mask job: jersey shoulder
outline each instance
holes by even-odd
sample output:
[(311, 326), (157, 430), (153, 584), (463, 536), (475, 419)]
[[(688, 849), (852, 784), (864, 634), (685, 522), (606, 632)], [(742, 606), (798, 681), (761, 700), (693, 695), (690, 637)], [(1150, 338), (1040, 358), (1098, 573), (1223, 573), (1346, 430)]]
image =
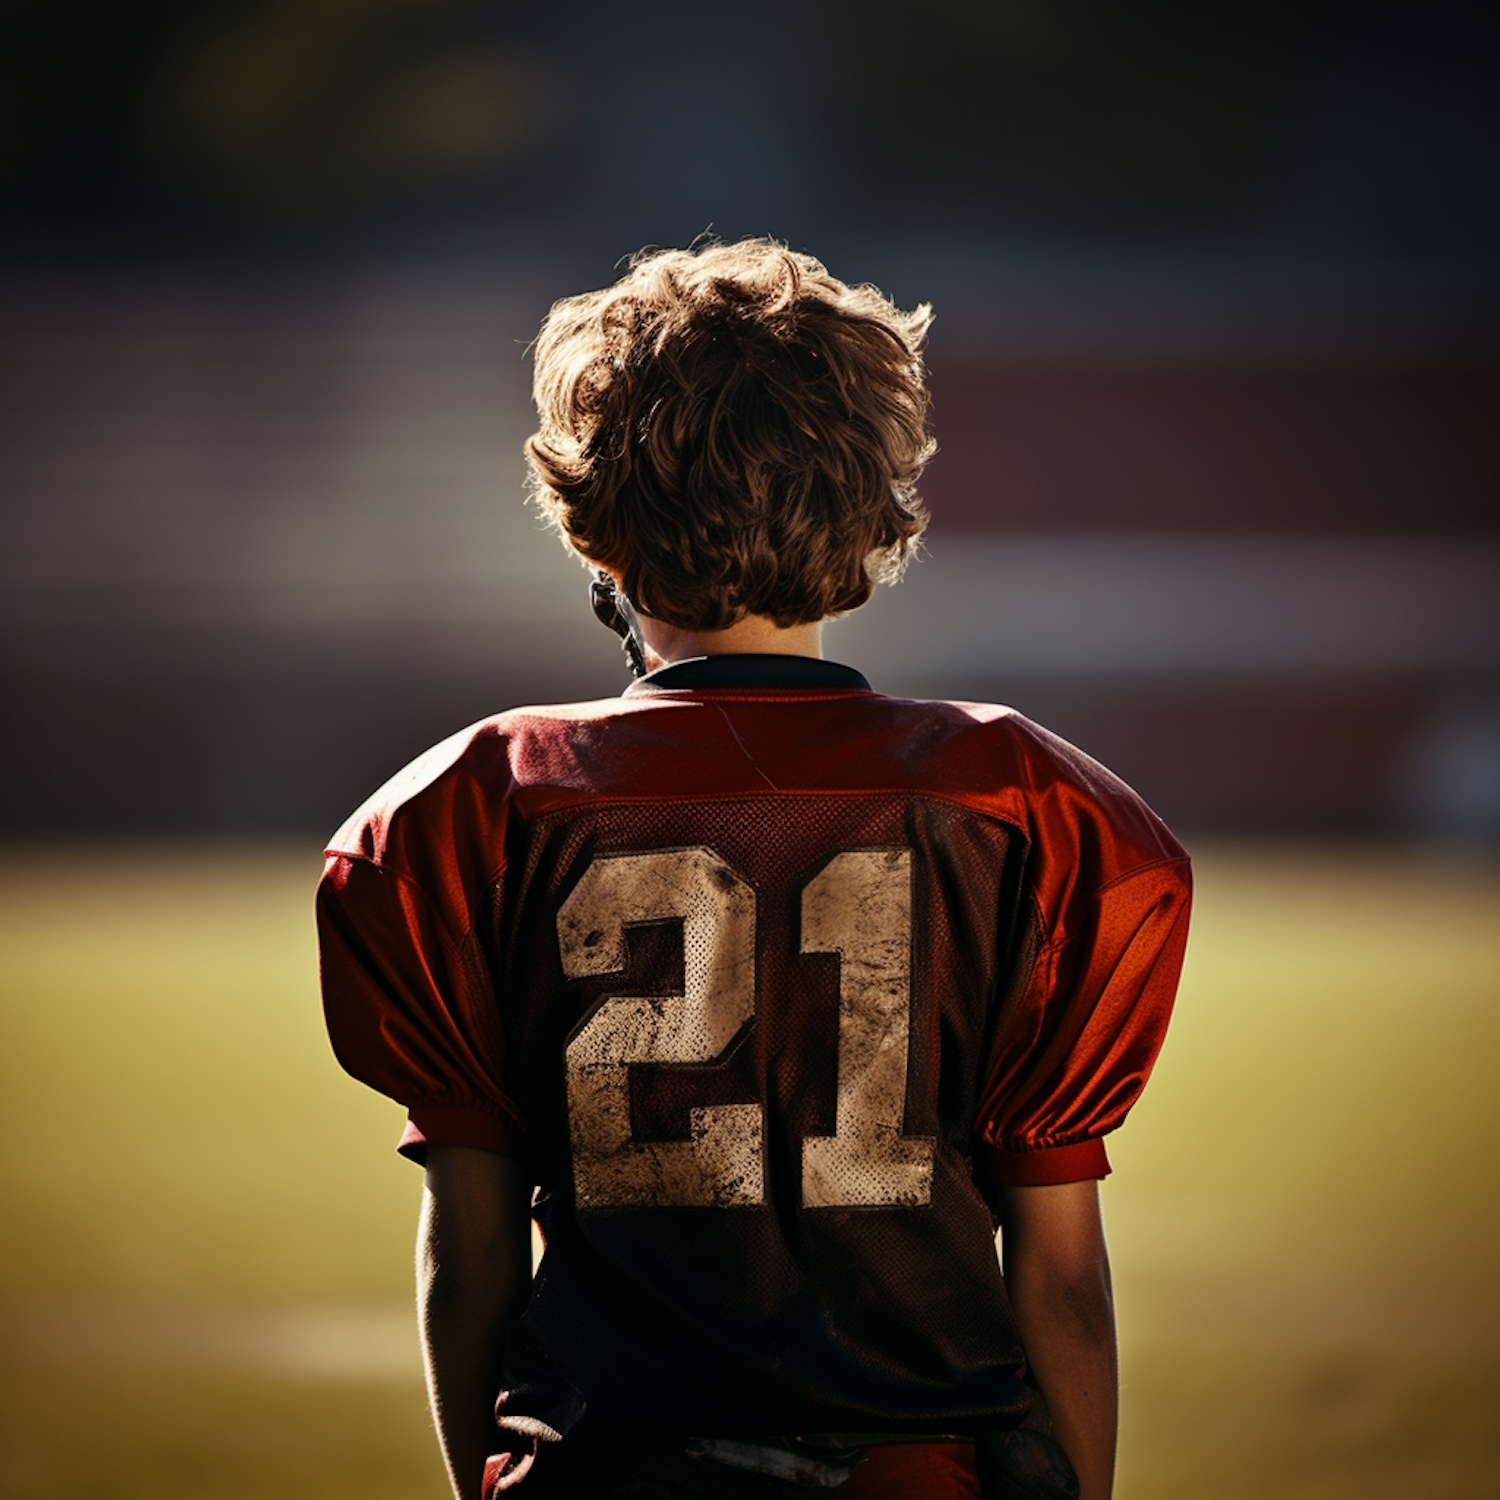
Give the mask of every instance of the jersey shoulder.
[(798, 702), (785, 696), (662, 695), (519, 707), (479, 721), (433, 746), (394, 775), (357, 809), (326, 846), (329, 857), (363, 860), (428, 887), (444, 885), (462, 868), (466, 886), (499, 873), (507, 823), (519, 803), (527, 810), (600, 796), (655, 799), (697, 795), (760, 795), (769, 789), (829, 794), (896, 791), (943, 798), (1008, 823), (1048, 862), (1100, 885), (1140, 867), (1186, 858), (1161, 820), (1126, 783), (1077, 747), (1003, 704), (896, 698), (869, 692)]
[(906, 732), (902, 737), (924, 764), (926, 782), (934, 793), (954, 796), (1016, 826), (1033, 844), (1052, 850), (1057, 858), (1098, 864), (1100, 878), (1106, 880), (1140, 866), (1186, 859), (1185, 852), (1158, 815), (1127, 782), (1078, 747), (1007, 705), (956, 701), (893, 700), (897, 714), (913, 725), (929, 724), (929, 734)]
[(455, 841), (482, 851), (499, 850), (511, 799), (516, 788), (560, 771), (559, 761), (575, 758), (573, 726), (597, 722), (630, 708), (619, 698), (592, 702), (519, 707), (479, 720), (432, 746), (390, 777), (347, 818), (325, 846), (325, 856), (359, 859), (422, 882), (425, 866), (454, 848)]

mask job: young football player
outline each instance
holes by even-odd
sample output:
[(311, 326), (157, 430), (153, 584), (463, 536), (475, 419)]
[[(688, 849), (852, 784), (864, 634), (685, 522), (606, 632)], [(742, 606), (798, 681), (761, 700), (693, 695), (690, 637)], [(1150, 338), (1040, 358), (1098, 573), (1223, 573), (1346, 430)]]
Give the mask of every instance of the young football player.
[[(1185, 941), (1189, 886), (1186, 855), (1138, 796), (1082, 753), (1005, 707), (884, 697), (855, 669), (821, 659), (819, 627), (897, 576), (925, 525), (915, 483), (931, 452), (920, 350), (928, 320), (770, 240), (642, 255), (616, 285), (554, 306), (534, 347), (539, 428), (528, 444), (538, 500), (570, 549), (596, 570), (592, 601), (644, 674), (618, 699), (502, 712), (437, 745), (381, 789), (331, 841), (319, 901), (325, 1010), (336, 1054), (349, 1071), (409, 1109), (401, 1151), (426, 1166), (418, 1255), (419, 1303), (431, 1402), (456, 1497), (752, 1496), (1107, 1498), (1112, 1481), (1117, 1386), (1112, 1301), (1096, 1184), (1109, 1170), (1102, 1142), (1139, 1096), (1163, 1037)], [(534, 1215), (547, 1248), (533, 1281), (528, 1238)]]

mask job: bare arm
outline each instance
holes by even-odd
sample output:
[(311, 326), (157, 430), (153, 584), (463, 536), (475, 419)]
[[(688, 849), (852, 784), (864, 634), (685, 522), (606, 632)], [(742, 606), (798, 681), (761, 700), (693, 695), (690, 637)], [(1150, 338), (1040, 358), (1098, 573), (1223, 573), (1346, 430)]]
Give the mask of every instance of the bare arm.
[(455, 1496), (460, 1500), (479, 1500), (485, 1459), (500, 1446), (493, 1411), (498, 1391), (501, 1342), (506, 1327), (522, 1308), (531, 1282), (530, 1187), (515, 1160), (473, 1147), (429, 1145), (417, 1251), (418, 1309), (429, 1397)]
[(1118, 1409), (1117, 1351), (1109, 1264), (1100, 1213), (1096, 1181), (1044, 1186), (1003, 1188), (1003, 1268), (1023, 1345), (1050, 1409), (1055, 1436), (1071, 1460), (1080, 1481), (1080, 1500), (1108, 1500), (1112, 1493)]

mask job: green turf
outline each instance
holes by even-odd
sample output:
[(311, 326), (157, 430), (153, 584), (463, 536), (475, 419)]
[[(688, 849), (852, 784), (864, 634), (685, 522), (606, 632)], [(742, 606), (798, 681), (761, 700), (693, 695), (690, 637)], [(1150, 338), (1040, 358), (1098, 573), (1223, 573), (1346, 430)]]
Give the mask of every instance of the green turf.
[(1111, 1150), (1118, 1173), (1105, 1188), (1120, 1305), (1125, 1384), (1120, 1500), (1399, 1500), (1472, 1500), (1500, 1494), (1500, 1299), (1495, 1274), (1500, 1195), (1490, 1157), (1500, 1133), (1500, 1096), (1491, 1083), (1500, 1035), (1500, 872), (1495, 865), (1403, 855), (1282, 850), (1208, 852), (1197, 860), (1200, 893), (1177, 1021), (1151, 1088)]
[[(0, 1257), (0, 1498), (70, 1500), (104, 1492), (131, 1500), (439, 1500), (445, 1492), (419, 1390), (407, 1281), (418, 1174), (390, 1152), (401, 1113), (343, 1078), (329, 1057), (317, 1013), (308, 900), (317, 865), (305, 852), (230, 846), (157, 851), (13, 850), (0, 861), (0, 1104), (8, 1149), (0, 1165), (7, 1228)], [(1221, 849), (1199, 858), (1200, 901), (1178, 1022), (1148, 1096), (1110, 1149), (1118, 1171), (1105, 1189), (1120, 1301), (1126, 1389), (1119, 1500), (1477, 1500), (1500, 1493), (1500, 1314), (1494, 1069), (1500, 1020), (1500, 868), (1387, 853)]]

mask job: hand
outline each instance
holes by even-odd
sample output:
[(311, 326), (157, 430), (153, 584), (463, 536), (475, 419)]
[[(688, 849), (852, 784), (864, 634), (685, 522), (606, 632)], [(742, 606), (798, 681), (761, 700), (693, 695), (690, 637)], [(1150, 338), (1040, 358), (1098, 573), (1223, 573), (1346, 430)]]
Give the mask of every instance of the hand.
[(536, 1441), (515, 1433), (514, 1437), (519, 1451), (505, 1451), (491, 1455), (485, 1462), (482, 1491), (483, 1500), (491, 1500), (494, 1495), (511, 1489), (522, 1483), (533, 1467), (537, 1449)]

